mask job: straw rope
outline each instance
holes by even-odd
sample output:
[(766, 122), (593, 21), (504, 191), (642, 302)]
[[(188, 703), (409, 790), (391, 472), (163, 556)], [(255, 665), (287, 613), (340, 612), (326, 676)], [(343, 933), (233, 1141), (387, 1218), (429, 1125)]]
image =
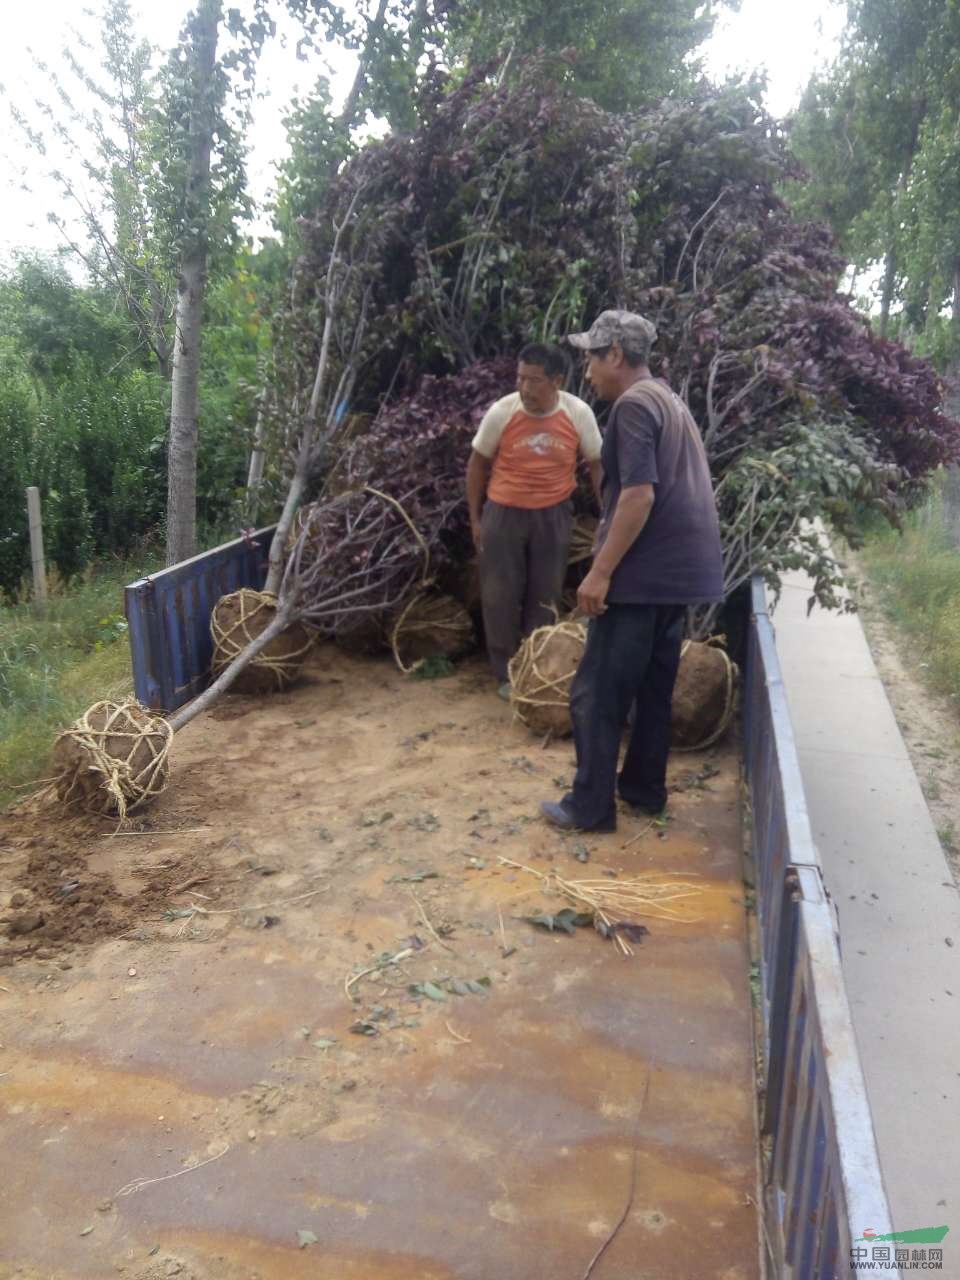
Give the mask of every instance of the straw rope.
[[(174, 733), (167, 721), (151, 714), (137, 700), (129, 699), (119, 703), (101, 701), (88, 708), (81, 717), (59, 735), (54, 746), (54, 755), (60, 743), (70, 743), (79, 758), (60, 774), (56, 786), (60, 799), (68, 805), (73, 803), (101, 812), (117, 812), (122, 822), (129, 813), (161, 793), (166, 785), (168, 774), (167, 758)], [(107, 738), (128, 740), (131, 745), (126, 757), (115, 756), (106, 750)], [(101, 780), (94, 794), (82, 784), (88, 774), (100, 775)], [(141, 761), (138, 749), (142, 744), (147, 748)], [(102, 727), (93, 721), (105, 716)]]
[[(725, 649), (726, 636), (715, 636), (701, 642), (715, 649), (722, 655), (725, 664), (724, 675), (725, 680), (724, 709), (714, 729), (707, 737), (697, 744), (685, 746), (672, 746), (671, 751), (679, 753), (686, 752), (701, 751), (712, 745), (725, 734), (732, 720), (735, 703), (735, 687), (738, 674), (738, 667), (730, 658)], [(692, 641), (684, 640), (681, 650), (681, 660)]]
[(565, 880), (554, 871), (547, 874), (500, 855), (499, 862), (538, 878), (545, 889), (557, 891), (575, 905), (584, 908), (611, 931), (619, 948), (624, 955), (634, 954), (629, 944), (616, 930), (616, 924), (629, 923), (637, 917), (649, 917), (685, 924), (697, 923), (701, 919), (669, 904), (703, 894), (703, 886), (685, 880), (668, 880), (658, 877), (657, 873), (643, 873), (629, 879), (612, 880), (608, 879)]
[[(275, 613), (277, 597), (269, 593), (256, 591), (250, 588), (243, 588), (220, 598), (209, 620), (214, 645), (213, 670), (215, 674), (227, 667), (265, 627)], [(251, 667), (271, 672), (279, 690), (293, 682), (300, 670), (303, 659), (312, 646), (313, 638), (307, 634), (307, 639), (298, 647), (279, 653), (270, 651), (274, 641), (252, 659)], [(231, 625), (224, 625), (222, 611), (227, 605), (236, 605), (239, 611), (237, 618)], [(251, 632), (250, 625), (264, 612), (272, 616), (263, 621), (256, 631)]]

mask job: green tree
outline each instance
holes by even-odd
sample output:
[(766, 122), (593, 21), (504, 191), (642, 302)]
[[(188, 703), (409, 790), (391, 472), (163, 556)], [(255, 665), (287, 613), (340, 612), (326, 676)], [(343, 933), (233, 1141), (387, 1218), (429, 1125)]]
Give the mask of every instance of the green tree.
[(162, 377), (169, 378), (172, 352), (173, 279), (162, 233), (163, 222), (150, 199), (155, 160), (150, 123), (156, 111), (156, 78), (151, 65), (155, 52), (134, 33), (128, 0), (107, 0), (95, 40), (74, 31), (74, 44), (63, 49), (63, 67), (35, 64), (48, 79), (53, 98), (37, 101), (32, 117), (15, 102), (9, 102), (12, 118), (61, 191), (61, 201), (47, 216), (59, 230), (67, 247), (94, 280), (116, 297), (131, 322), (134, 339), (130, 349), (151, 351)]
[(809, 174), (792, 192), (793, 202), (800, 212), (830, 221), (852, 263), (861, 268), (880, 260), (883, 266), (880, 308), (880, 333), (892, 332), (894, 304), (903, 304), (900, 326), (929, 349), (944, 307), (952, 302), (952, 358), (960, 352), (960, 116), (960, 9), (954, 0), (851, 0), (842, 51), (832, 69), (810, 83), (793, 124), (793, 146)]
[(123, 363), (130, 337), (129, 325), (113, 306), (111, 296), (98, 285), (80, 289), (72, 280), (62, 262), (34, 254), (22, 254), (17, 256), (9, 273), (0, 279), (0, 325), (8, 342), (31, 374), (50, 389), (68, 378), (78, 358), (83, 358), (99, 375), (107, 374)]
[(690, 86), (699, 69), (694, 52), (710, 35), (723, 0), (677, 0), (667, 5), (654, 0), (586, 0), (585, 4), (559, 3), (555, 0), (490, 0), (482, 5), (451, 5), (446, 51), (454, 62), (469, 69), (499, 57), (525, 55), (541, 50), (552, 53), (571, 50), (576, 91), (609, 110), (624, 111)]

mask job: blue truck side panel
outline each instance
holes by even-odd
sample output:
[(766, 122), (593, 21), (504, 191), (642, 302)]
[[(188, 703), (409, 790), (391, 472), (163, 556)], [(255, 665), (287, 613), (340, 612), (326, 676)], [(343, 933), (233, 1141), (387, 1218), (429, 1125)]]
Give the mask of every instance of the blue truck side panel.
[[(892, 1231), (865, 1086), (842, 974), (836, 922), (809, 823), (801, 773), (764, 587), (758, 579), (753, 585), (748, 658), (744, 686), (744, 758), (750, 793), (759, 934), (765, 1071), (762, 1128), (767, 1156), (764, 1169), (764, 1219), (770, 1275), (782, 1280), (838, 1280), (865, 1275), (873, 1259), (861, 1236), (866, 1226), (883, 1235)], [(895, 1277), (900, 1271), (892, 1267), (884, 1273)]]
[(129, 585), (125, 590), (125, 611), (128, 625), (136, 696), (144, 706), (154, 710), (173, 711), (200, 693), (208, 682), (212, 655), (210, 616), (219, 597), (242, 587), (260, 588), (265, 580), (272, 526), (242, 537)]

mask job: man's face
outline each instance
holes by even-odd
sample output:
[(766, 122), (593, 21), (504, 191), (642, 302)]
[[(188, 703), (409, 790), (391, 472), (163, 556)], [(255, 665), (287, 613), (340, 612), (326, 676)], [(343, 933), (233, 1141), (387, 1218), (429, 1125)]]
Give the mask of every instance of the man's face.
[(537, 414), (548, 413), (556, 407), (557, 393), (562, 381), (562, 375), (551, 376), (539, 365), (525, 363), (520, 361), (517, 370), (517, 388), (524, 408), (529, 412)]
[(590, 351), (586, 353), (585, 376), (601, 400), (612, 400), (617, 398), (620, 392), (618, 372), (623, 358), (619, 347), (615, 345), (602, 352)]

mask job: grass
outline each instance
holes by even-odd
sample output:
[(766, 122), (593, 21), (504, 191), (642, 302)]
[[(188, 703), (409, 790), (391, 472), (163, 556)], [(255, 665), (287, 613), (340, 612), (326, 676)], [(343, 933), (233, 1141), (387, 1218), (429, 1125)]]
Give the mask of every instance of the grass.
[(919, 674), (934, 688), (960, 701), (960, 549), (950, 536), (940, 493), (935, 490), (925, 506), (907, 517), (902, 534), (890, 529), (870, 529), (858, 558), (882, 609), (910, 640), (913, 659)]
[(0, 806), (23, 795), (30, 785), (47, 775), (51, 747), (57, 732), (96, 700), (130, 693), (132, 682), (122, 594), (123, 585), (156, 568), (157, 564), (112, 563), (95, 567), (81, 582), (57, 590), (42, 609), (28, 603), (0, 606)]

